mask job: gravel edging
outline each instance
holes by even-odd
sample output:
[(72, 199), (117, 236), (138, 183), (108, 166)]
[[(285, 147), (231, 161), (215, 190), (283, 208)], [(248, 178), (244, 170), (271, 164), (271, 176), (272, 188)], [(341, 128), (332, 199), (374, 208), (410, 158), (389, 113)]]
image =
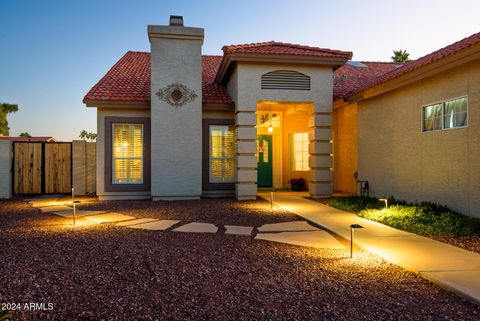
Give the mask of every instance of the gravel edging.
[[(42, 214), (19, 201), (0, 201), (0, 225), (3, 229), (0, 235), (0, 255), (3, 259), (0, 270), (0, 294), (1, 301), (11, 302), (52, 302), (55, 308), (50, 311), (16, 311), (10, 320), (236, 320), (243, 319), (274, 320), (479, 320), (480, 307), (413, 274), (361, 249), (356, 250), (354, 261), (347, 258), (348, 252), (343, 250), (316, 249), (255, 240), (249, 237), (219, 234), (196, 234), (137, 230), (117, 227), (113, 224), (99, 224), (73, 229), (65, 224), (68, 220), (49, 214)], [(297, 216), (279, 211), (278, 215), (269, 213), (269, 203), (262, 200), (245, 203), (224, 199), (186, 202), (182, 206), (168, 202), (135, 201), (122, 210), (143, 218), (153, 215), (158, 218), (180, 217), (186, 221), (201, 221), (220, 224), (252, 225), (298, 220)], [(99, 201), (83, 204), (97, 210), (96, 205), (111, 206), (120, 212), (124, 203)]]

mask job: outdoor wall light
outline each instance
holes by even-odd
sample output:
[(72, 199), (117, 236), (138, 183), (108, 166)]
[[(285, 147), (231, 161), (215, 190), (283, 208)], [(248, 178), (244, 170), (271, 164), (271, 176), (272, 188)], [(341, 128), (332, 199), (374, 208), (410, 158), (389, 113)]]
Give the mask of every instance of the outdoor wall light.
[(387, 210), (388, 206), (388, 199), (384, 198), (382, 198), (378, 200), (385, 203), (385, 207)]
[(351, 234), (350, 247), (350, 258), (354, 257), (353, 256), (353, 242), (354, 230), (360, 228), (364, 228), (364, 227), (358, 224), (351, 224), (350, 226), (351, 230)]

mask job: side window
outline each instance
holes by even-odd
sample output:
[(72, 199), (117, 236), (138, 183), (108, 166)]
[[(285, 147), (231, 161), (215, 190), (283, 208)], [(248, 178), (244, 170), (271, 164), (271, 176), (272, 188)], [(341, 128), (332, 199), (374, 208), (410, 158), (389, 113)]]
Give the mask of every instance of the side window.
[(466, 127), (468, 119), (468, 101), (467, 97), (461, 97), (463, 98), (454, 99), (431, 105), (424, 106), (422, 110), (422, 131), (424, 132), (440, 130), (453, 128)]

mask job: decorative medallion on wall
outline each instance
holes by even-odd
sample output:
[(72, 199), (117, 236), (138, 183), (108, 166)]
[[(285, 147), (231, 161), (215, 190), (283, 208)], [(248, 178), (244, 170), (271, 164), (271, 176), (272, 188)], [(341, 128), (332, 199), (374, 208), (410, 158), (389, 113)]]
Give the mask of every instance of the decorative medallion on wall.
[(194, 101), (197, 95), (194, 91), (188, 88), (184, 85), (180, 83), (176, 82), (163, 88), (159, 89), (156, 95), (162, 100), (168, 103), (168, 104), (177, 108), (182, 106), (190, 102)]

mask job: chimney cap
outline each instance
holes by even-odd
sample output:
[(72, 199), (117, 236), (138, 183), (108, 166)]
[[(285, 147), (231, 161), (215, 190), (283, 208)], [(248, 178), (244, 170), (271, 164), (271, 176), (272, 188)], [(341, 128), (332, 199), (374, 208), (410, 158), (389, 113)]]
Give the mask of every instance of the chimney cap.
[(169, 24), (171, 26), (184, 26), (183, 20), (183, 16), (175, 15), (170, 15), (170, 19)]

